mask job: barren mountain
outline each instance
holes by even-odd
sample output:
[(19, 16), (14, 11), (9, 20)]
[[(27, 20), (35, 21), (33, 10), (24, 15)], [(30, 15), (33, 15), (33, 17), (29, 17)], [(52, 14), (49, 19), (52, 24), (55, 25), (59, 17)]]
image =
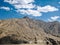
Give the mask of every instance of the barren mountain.
[(47, 29), (48, 28), (47, 30), (50, 31), (47, 33), (51, 32), (49, 33), (52, 34), (52, 35), (60, 37), (60, 22), (56, 21), (52, 22), (49, 22), (48, 25)]
[(60, 45), (60, 22), (43, 22), (45, 21), (31, 19), (27, 17), (25, 17), (21, 19), (10, 19), (4, 20), (0, 20), (0, 44), (35, 44), (48, 45)]

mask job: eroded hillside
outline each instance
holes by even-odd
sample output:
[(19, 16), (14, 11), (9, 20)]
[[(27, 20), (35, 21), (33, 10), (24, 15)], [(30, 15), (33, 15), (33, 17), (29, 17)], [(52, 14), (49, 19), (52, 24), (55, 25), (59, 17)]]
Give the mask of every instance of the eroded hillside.
[[(52, 27), (52, 28), (56, 30), (56, 32), (58, 33), (57, 31), (59, 31), (57, 29), (53, 28), (51, 25), (53, 25), (54, 24), (47, 23), (43, 21), (37, 21), (37, 20), (34, 20), (27, 17), (25, 17), (21, 19), (7, 19), (7, 20), (0, 20), (0, 44), (41, 44), (41, 45), (60, 45), (60, 37), (59, 36), (57, 36), (58, 34), (56, 35), (56, 33), (55, 33), (55, 35), (51, 34), (54, 33), (54, 30), (52, 31), (52, 33), (49, 33), (49, 31), (51, 32), (50, 30), (52, 29), (49, 30), (49, 28), (46, 27), (50, 27), (51, 28)], [(58, 28), (58, 27), (54, 26), (55, 27)], [(49, 24), (49, 25), (48, 25)], [(48, 26), (47, 25), (48, 25)], [(51, 27), (50, 26), (51, 26)]]

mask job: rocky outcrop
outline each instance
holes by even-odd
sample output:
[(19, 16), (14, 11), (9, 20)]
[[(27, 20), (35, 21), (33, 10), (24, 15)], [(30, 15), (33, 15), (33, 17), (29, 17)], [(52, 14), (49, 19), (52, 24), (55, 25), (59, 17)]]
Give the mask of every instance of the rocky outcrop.
[[(42, 21), (34, 20), (27, 17), (25, 17), (21, 19), (7, 19), (7, 20), (0, 20), (0, 44), (40, 44), (40, 45), (60, 45), (60, 37), (54, 36), (54, 35), (52, 35), (52, 33), (50, 34), (50, 33), (46, 33), (50, 31), (45, 29), (47, 29), (47, 25), (49, 24), (45, 22)], [(46, 32), (46, 31), (48, 31)], [(49, 26), (48, 26), (49, 27)], [(52, 28), (53, 28), (53, 27)], [(54, 32), (53, 32), (54, 33)]]

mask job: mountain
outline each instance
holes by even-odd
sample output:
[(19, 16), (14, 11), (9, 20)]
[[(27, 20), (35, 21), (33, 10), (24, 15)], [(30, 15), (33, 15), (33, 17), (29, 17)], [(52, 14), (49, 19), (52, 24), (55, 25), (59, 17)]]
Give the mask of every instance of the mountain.
[[(57, 21), (51, 22), (48, 23), (48, 25), (47, 25), (46, 29), (45, 28), (46, 32), (48, 31), (48, 33), (49, 33), (55, 36), (57, 36), (60, 37), (60, 22)], [(46, 30), (47, 29), (47, 30)]]
[(59, 31), (60, 27), (59, 29), (60, 25), (60, 22), (45, 22), (41, 20), (37, 20), (31, 19), (27, 17), (22, 18), (20, 19), (21, 18), (15, 19), (10, 19), (4, 20), (0, 20), (0, 44), (34, 44), (47, 45), (60, 45), (60, 29)]

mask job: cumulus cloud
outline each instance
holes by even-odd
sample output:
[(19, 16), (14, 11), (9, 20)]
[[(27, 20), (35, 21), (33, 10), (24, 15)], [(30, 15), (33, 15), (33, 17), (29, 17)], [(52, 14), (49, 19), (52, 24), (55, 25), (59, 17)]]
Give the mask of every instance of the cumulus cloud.
[(43, 7), (39, 7), (38, 5), (37, 9), (38, 11), (43, 12), (49, 12), (58, 11), (58, 9), (52, 6), (48, 5), (47, 5)]
[(50, 21), (55, 21), (59, 19), (60, 17), (60, 16), (52, 16), (54, 17), (49, 17), (51, 18), (47, 20), (49, 21), (52, 22)]
[(30, 9), (36, 7), (32, 4), (27, 4), (21, 5), (17, 4), (19, 5), (15, 5), (14, 4), (15, 8), (19, 9), (22, 8), (26, 8)]
[(4, 2), (7, 2), (11, 4), (26, 4), (34, 2), (34, 0), (4, 0)]
[[(42, 13), (40, 12), (49, 12), (58, 11), (58, 9), (57, 8), (53, 6), (47, 5), (43, 7), (35, 5), (35, 4), (32, 3), (36, 1), (32, 0), (4, 0), (4, 2), (7, 2), (13, 5), (17, 10), (15, 11), (22, 13), (20, 14), (25, 14), (35, 16), (42, 16)], [(36, 10), (33, 9), (37, 8), (36, 9)], [(22, 8), (24, 9), (21, 9)], [(25, 10), (26, 9), (28, 10)]]
[(33, 0), (4, 0), (4, 2), (7, 2), (15, 6), (15, 8), (19, 9), (22, 8), (34, 8), (34, 5), (31, 3), (35, 1)]
[(0, 7), (0, 9), (3, 9), (9, 11), (11, 9), (8, 7)]
[(42, 14), (36, 10), (19, 10), (22, 14), (26, 14), (36, 16), (42, 16)]

